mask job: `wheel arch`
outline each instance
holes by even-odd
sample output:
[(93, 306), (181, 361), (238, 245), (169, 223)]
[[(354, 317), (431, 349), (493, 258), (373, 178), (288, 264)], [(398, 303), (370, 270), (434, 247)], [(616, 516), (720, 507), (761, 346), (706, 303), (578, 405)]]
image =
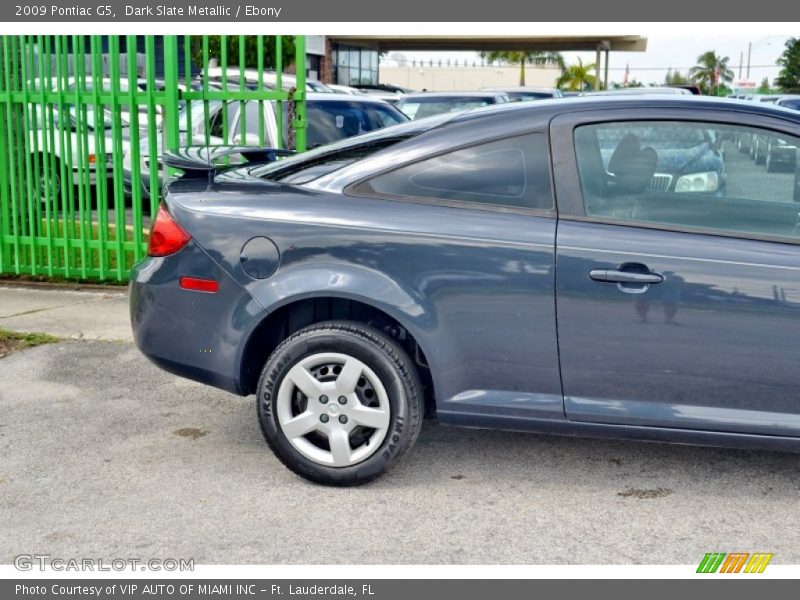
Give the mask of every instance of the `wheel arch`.
[(396, 341), (407, 353), (412, 360), (423, 384), (426, 414), (435, 414), (435, 387), (426, 352), (419, 340), (422, 332), (412, 320), (394, 311), (390, 311), (367, 298), (344, 294), (327, 293), (316, 295), (303, 294), (285, 301), (264, 316), (252, 329), (243, 345), (240, 360), (240, 387), (245, 394), (255, 393), (261, 371), (269, 356), (282, 341), (300, 329), (325, 321), (336, 320), (350, 321), (372, 326)]

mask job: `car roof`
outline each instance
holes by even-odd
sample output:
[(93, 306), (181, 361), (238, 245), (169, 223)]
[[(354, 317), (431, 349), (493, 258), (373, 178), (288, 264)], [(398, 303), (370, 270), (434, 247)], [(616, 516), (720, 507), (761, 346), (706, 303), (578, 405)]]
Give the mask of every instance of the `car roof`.
[(517, 92), (521, 91), (542, 92), (546, 92), (550, 93), (558, 91), (558, 89), (553, 87), (525, 86), (521, 86), (507, 86), (499, 87), (501, 86), (484, 88), (480, 91), (493, 92)]
[(360, 94), (334, 94), (322, 92), (306, 92), (306, 99), (312, 101), (363, 103), (367, 103), (379, 105), (391, 105), (380, 98), (372, 95)]
[(403, 100), (427, 97), (475, 97), (479, 98), (488, 97), (495, 97), (503, 94), (498, 91), (446, 91), (442, 92), (416, 92), (408, 94), (403, 97)]
[(582, 92), (586, 96), (638, 95), (645, 94), (655, 94), (674, 95), (679, 96), (684, 95), (692, 95), (691, 91), (685, 88), (677, 87), (655, 86), (645, 87), (624, 88), (608, 90)]
[(561, 114), (590, 110), (649, 108), (705, 109), (725, 109), (741, 113), (760, 114), (767, 116), (775, 116), (794, 121), (800, 121), (800, 114), (796, 111), (769, 103), (743, 102), (739, 100), (706, 96), (661, 94), (657, 93), (649, 94), (642, 93), (633, 95), (591, 95), (549, 99), (528, 103), (506, 103), (471, 109), (456, 113), (452, 123), (495, 116), (499, 118), (506, 117), (517, 119), (522, 111), (537, 114), (547, 114), (551, 117)]

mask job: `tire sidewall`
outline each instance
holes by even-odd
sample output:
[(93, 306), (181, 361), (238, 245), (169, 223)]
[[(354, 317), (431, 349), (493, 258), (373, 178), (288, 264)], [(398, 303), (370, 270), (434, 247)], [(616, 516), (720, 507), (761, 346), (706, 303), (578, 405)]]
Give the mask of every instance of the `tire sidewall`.
[[(302, 476), (318, 482), (336, 485), (351, 485), (366, 482), (376, 477), (389, 468), (413, 441), (413, 433), (410, 421), (408, 393), (403, 381), (403, 373), (393, 359), (374, 342), (350, 331), (339, 329), (327, 329), (322, 331), (310, 331), (279, 346), (267, 362), (258, 385), (257, 400), (258, 414), (262, 429), (269, 444), (287, 466)], [(277, 393), (286, 375), (293, 366), (306, 357), (323, 352), (337, 352), (357, 358), (372, 369), (385, 388), (390, 408), (390, 422), (388, 430), (378, 450), (363, 461), (347, 467), (331, 467), (317, 463), (302, 455), (283, 434), (277, 415)], [(397, 353), (399, 348), (390, 340), (375, 330), (369, 332)]]

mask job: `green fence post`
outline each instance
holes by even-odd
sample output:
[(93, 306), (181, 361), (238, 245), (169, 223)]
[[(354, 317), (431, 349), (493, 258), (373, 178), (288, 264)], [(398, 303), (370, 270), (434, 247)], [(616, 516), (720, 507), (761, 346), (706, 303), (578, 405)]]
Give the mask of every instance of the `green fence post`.
[(129, 153), (130, 157), (133, 231), (133, 259), (135, 263), (144, 255), (143, 228), (143, 213), (141, 175), (141, 152), (139, 130), (139, 100), (137, 92), (137, 45), (136, 36), (130, 34), (126, 39), (126, 47), (128, 78), (128, 100), (130, 108), (130, 144)]
[(306, 150), (306, 127), (307, 123), (306, 116), (306, 67), (305, 44), (305, 36), (299, 35), (295, 37), (295, 54), (296, 76), (297, 88), (295, 92), (294, 99), (296, 103), (295, 108), (295, 121), (293, 125), (295, 129), (295, 147), (298, 152), (302, 152)]
[(162, 121), (166, 137), (166, 149), (174, 151), (178, 150), (180, 141), (178, 110), (179, 95), (178, 80), (178, 66), (179, 60), (177, 36), (164, 36), (164, 62), (165, 88), (166, 96)]

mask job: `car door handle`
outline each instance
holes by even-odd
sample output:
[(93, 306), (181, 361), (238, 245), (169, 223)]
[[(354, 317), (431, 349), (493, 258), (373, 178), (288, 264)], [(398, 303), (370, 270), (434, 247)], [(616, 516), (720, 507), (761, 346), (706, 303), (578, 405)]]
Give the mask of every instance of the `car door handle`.
[(589, 276), (592, 280), (600, 282), (616, 283), (645, 284), (657, 284), (664, 281), (664, 277), (657, 273), (645, 273), (612, 269), (594, 269), (589, 272)]

